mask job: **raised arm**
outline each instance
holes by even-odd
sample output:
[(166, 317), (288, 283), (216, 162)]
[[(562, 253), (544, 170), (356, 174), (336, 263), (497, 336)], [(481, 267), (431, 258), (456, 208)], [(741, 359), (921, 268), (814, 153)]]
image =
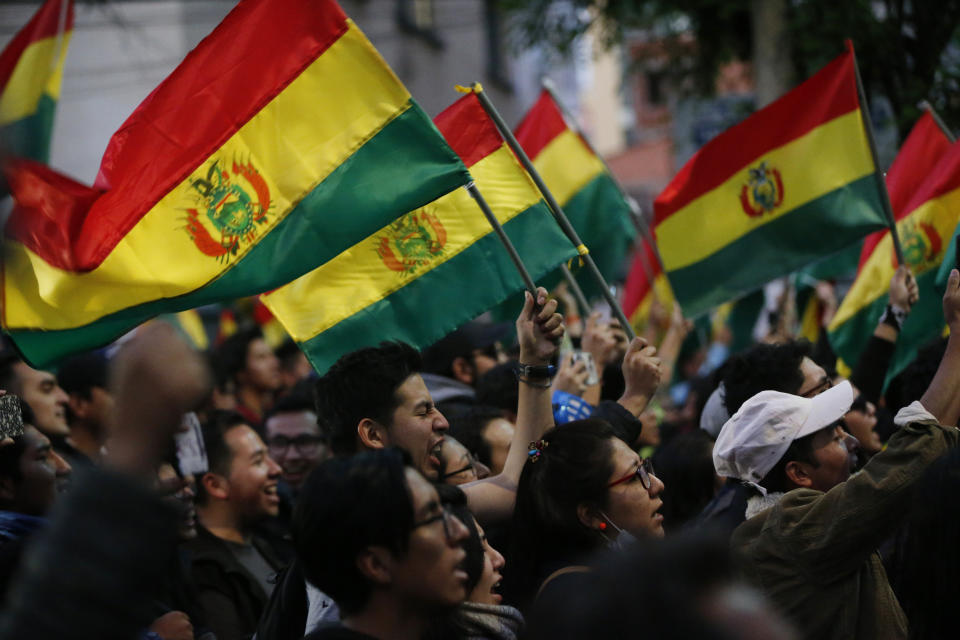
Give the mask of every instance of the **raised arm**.
[(557, 304), (555, 300), (548, 301), (546, 289), (538, 288), (536, 306), (530, 293), (525, 293), (525, 304), (516, 323), (520, 352), (520, 365), (531, 367), (519, 375), (519, 391), (517, 421), (513, 439), (502, 472), (498, 475), (461, 487), (467, 495), (470, 508), (484, 526), (503, 521), (511, 516), (514, 504), (516, 488), (530, 442), (538, 440), (553, 423), (551, 400), (550, 377), (544, 373), (555, 353), (564, 331), (561, 314), (556, 313)]
[(946, 350), (934, 377), (920, 401), (924, 408), (929, 412), (943, 425), (956, 426), (960, 413), (960, 272), (953, 268), (950, 273), (943, 301), (944, 319), (950, 331)]

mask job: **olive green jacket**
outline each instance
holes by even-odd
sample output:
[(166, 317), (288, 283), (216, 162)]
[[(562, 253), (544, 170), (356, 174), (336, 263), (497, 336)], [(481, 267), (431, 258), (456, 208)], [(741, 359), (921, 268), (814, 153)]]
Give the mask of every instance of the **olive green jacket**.
[(777, 504), (743, 523), (734, 532), (731, 543), (747, 580), (762, 589), (781, 612), (801, 631), (801, 637), (811, 639), (864, 640), (905, 639), (908, 635), (907, 620), (890, 586), (876, 548), (893, 534), (908, 510), (911, 489), (928, 465), (960, 441), (960, 432), (954, 427), (941, 427), (917, 402), (897, 414), (898, 430), (881, 453), (875, 455), (859, 474), (825, 492), (801, 488), (786, 493)]

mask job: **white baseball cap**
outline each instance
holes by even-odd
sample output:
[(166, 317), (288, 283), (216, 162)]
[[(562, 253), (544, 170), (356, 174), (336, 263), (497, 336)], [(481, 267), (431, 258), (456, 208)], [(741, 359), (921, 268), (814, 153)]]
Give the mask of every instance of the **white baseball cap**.
[(766, 493), (758, 484), (780, 460), (793, 441), (821, 430), (843, 417), (851, 407), (853, 400), (853, 388), (847, 380), (812, 398), (773, 391), (762, 391), (745, 402), (741, 407), (724, 425), (714, 446), (713, 459), (717, 473), (722, 476), (736, 478)]

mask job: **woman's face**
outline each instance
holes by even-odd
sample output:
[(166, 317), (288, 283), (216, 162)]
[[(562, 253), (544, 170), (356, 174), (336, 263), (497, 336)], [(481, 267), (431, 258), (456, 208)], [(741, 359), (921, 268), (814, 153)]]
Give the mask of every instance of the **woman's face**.
[(604, 511), (614, 525), (639, 538), (652, 536), (661, 537), (665, 534), (662, 525), (663, 516), (657, 512), (663, 503), (659, 497), (665, 486), (655, 475), (650, 474), (650, 489), (645, 488), (640, 476), (636, 474), (640, 461), (640, 456), (618, 438), (611, 438), (612, 446), (612, 461), (613, 473), (609, 479), (609, 484), (624, 480), (608, 489), (608, 508)]
[(505, 563), (503, 556), (495, 549), (491, 547), (481, 526), (477, 522), (476, 527), (481, 539), (484, 551), (483, 571), (477, 584), (467, 598), (468, 601), (484, 604), (499, 604), (503, 601), (501, 595), (497, 593), (502, 577), (500, 571)]

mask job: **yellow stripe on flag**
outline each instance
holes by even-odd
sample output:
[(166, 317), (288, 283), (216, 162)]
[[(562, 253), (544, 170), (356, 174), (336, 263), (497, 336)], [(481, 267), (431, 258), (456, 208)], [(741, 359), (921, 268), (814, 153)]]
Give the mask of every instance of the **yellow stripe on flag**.
[(563, 206), (588, 183), (604, 170), (603, 162), (589, 150), (575, 133), (568, 129), (553, 139), (533, 160), (534, 167), (541, 176), (558, 203)]
[[(61, 37), (50, 37), (31, 43), (23, 52), (14, 69), (0, 98), (0, 127), (34, 114), (40, 97), (45, 93), (55, 100), (59, 98), (62, 81), (63, 68), (71, 33), (67, 32)], [(49, 74), (41, 72), (45, 70), (49, 70)]]
[[(939, 267), (960, 217), (960, 187), (922, 204), (897, 223), (898, 232), (902, 243), (906, 260), (915, 276)], [(867, 306), (888, 293), (890, 282), (895, 272), (893, 242), (891, 234), (886, 233), (859, 272), (853, 285), (846, 295), (829, 327), (832, 332), (849, 320)]]
[[(493, 230), (466, 189), (458, 189), (418, 210), (405, 215), (397, 222), (412, 223), (411, 230), (420, 225), (433, 227), (433, 234), (440, 228), (447, 238), (443, 253), (431, 262), (428, 270), (419, 270), (413, 275), (390, 269), (378, 253), (382, 240), (393, 236), (402, 229), (396, 222), (378, 231), (322, 266), (281, 288), (261, 297), (264, 302), (285, 327), (295, 341), (304, 342), (380, 300), (460, 253)], [(471, 166), (470, 170), (479, 188), (499, 221), (504, 224), (539, 201), (540, 197), (533, 184), (516, 162), (509, 148), (505, 145)], [(415, 213), (419, 220), (410, 219)]]
[[(790, 213), (793, 209), (812, 201), (873, 172), (874, 167), (858, 109), (813, 129), (805, 135), (759, 157), (716, 188), (704, 194), (659, 224), (656, 230), (657, 242), (666, 270), (671, 271), (699, 262), (748, 233)], [(758, 166), (764, 161), (768, 169), (776, 169), (780, 173), (783, 186), (783, 201), (773, 212), (752, 218), (745, 212), (740, 216), (719, 215), (728, 211), (741, 209), (740, 196), (742, 188), (749, 183), (749, 170)]]
[[(303, 198), (381, 129), (411, 106), (410, 96), (352, 20), (348, 31), (190, 175), (174, 188), (142, 218), (95, 270), (81, 274), (55, 268), (18, 242), (6, 243), (5, 268), (8, 281), (33, 285), (6, 288), (6, 320), (8, 329), (43, 327), (49, 330), (80, 327), (117, 311), (162, 297), (181, 295), (203, 287), (238, 262)], [(198, 221), (215, 240), (220, 234), (207, 218), (204, 205), (192, 182), (205, 178), (215, 158), (224, 172), (235, 163), (252, 165), (266, 183), (271, 198), (267, 222), (256, 229), (257, 236), (226, 263), (200, 252), (186, 229), (188, 208), (199, 209)], [(175, 263), (169, 259), (170, 254), (180, 257)], [(72, 309), (71, 314), (62, 314), (61, 309)]]

